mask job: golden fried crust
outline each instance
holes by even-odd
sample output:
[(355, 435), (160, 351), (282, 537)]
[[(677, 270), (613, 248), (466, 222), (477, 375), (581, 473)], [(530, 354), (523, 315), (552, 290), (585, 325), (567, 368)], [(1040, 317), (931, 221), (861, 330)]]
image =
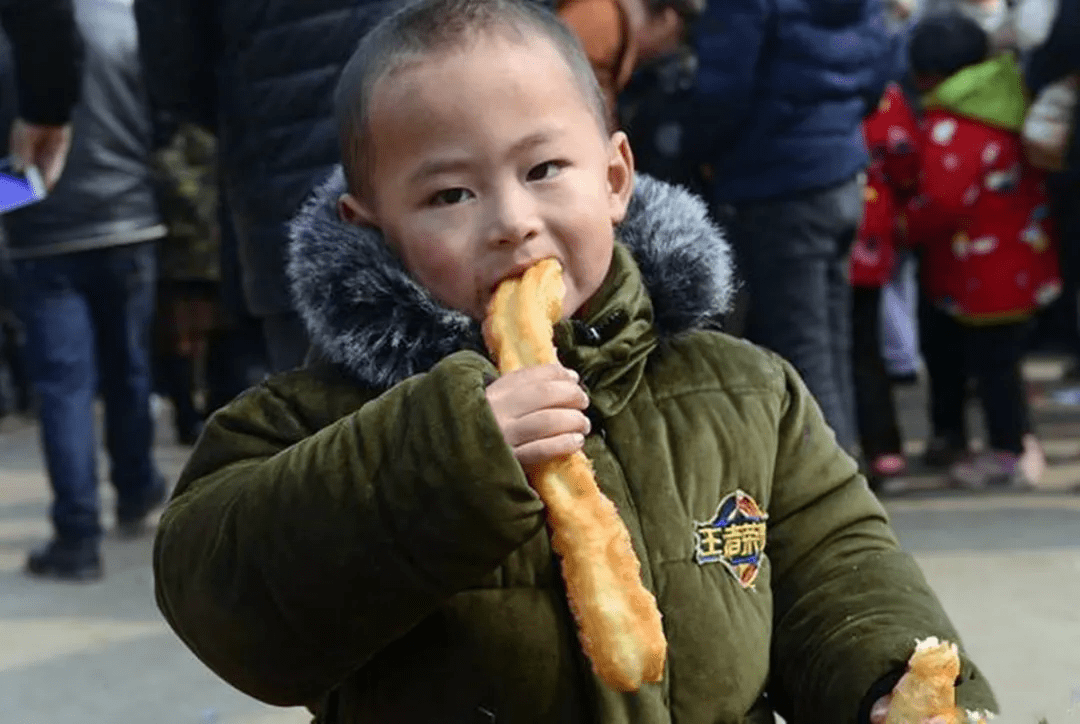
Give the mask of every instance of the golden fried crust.
[(955, 705), (955, 683), (960, 672), (960, 663), (956, 645), (932, 639), (918, 645), (908, 664), (908, 670), (895, 689), (885, 724), (922, 724), (925, 720), (938, 716), (944, 717), (949, 724), (961, 724), (967, 721), (967, 715)]
[[(663, 676), (667, 647), (655, 598), (640, 582), (640, 565), (632, 548), (630, 536), (613, 503), (597, 487), (590, 462), (581, 451), (532, 471), (529, 478), (546, 506), (554, 551), (560, 556), (570, 607), (578, 624), (580, 641), (597, 674), (613, 689), (635, 692), (643, 682), (658, 682)], [(551, 258), (534, 265), (521, 278), (504, 281), (494, 295), (484, 327), (485, 341), (503, 375), (526, 366), (555, 363), (557, 358), (553, 342), (553, 326), (560, 318), (564, 290), (561, 265)]]

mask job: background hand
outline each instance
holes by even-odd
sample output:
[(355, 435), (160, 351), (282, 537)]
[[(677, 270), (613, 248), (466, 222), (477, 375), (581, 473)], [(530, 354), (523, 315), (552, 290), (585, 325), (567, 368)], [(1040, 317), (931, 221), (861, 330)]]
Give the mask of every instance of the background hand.
[(51, 190), (59, 179), (64, 168), (71, 142), (71, 125), (56, 126), (33, 125), (22, 119), (16, 119), (12, 125), (9, 147), (19, 169), (32, 165), (36, 166), (40, 171), (47, 188)]
[(686, 33), (686, 22), (673, 7), (665, 7), (655, 12), (652, 12), (644, 26), (640, 30), (637, 41), (638, 61), (646, 62), (672, 52), (677, 49), (684, 38)]
[(551, 460), (569, 455), (581, 449), (591, 426), (583, 412), (589, 405), (588, 397), (578, 384), (579, 379), (576, 373), (557, 364), (524, 368), (504, 375), (487, 387), (486, 395), (504, 439), (513, 450), (518, 461), (526, 469)]

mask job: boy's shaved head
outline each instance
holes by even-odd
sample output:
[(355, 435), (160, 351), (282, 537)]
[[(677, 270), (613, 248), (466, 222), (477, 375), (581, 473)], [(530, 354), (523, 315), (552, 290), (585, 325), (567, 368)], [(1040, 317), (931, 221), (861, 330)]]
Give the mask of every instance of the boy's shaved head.
[(350, 190), (358, 195), (365, 188), (371, 152), (367, 131), (372, 95), (378, 83), (408, 63), (434, 53), (455, 51), (467, 48), (479, 34), (498, 33), (522, 42), (538, 37), (548, 40), (564, 59), (601, 129), (608, 131), (605, 101), (589, 62), (576, 37), (546, 8), (528, 0), (414, 0), (390, 14), (365, 35), (343, 70), (335, 92), (335, 108), (343, 163)]

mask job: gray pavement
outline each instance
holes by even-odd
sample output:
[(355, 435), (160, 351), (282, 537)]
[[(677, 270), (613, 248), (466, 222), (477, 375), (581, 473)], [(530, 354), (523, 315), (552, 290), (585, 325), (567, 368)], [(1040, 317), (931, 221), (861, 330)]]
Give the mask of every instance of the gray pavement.
[[(37, 447), (37, 430), (29, 420), (8, 420), (0, 424), (0, 724), (299, 724), (310, 719), (303, 710), (269, 707), (249, 698), (220, 681), (189, 653), (163, 622), (153, 602), (149, 539), (128, 541), (110, 536), (105, 542), (106, 580), (90, 585), (43, 584), (21, 574), (26, 550), (47, 538), (47, 487)], [(1080, 724), (1080, 493), (1080, 409), (1056, 405), (1050, 394), (1061, 386), (1061, 367), (1050, 360), (1027, 365), (1038, 427), (1051, 460), (1051, 468), (1040, 491), (1008, 495), (968, 494), (948, 489), (940, 478), (915, 468), (886, 502), (902, 544), (915, 555), (1001, 699), (1004, 723), (1033, 724), (1043, 716), (1052, 724)], [(899, 390), (901, 417), (911, 454), (918, 455), (925, 437), (921, 389), (914, 387)], [(185, 450), (172, 443), (167, 425), (161, 423), (156, 455), (163, 470), (174, 480), (184, 462)]]

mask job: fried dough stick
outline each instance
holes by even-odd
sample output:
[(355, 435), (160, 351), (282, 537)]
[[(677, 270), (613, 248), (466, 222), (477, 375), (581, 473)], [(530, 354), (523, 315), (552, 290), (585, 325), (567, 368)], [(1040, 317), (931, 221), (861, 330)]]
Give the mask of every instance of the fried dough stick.
[[(530, 480), (546, 507), (553, 549), (560, 557), (570, 608), (577, 622), (581, 643), (597, 674), (613, 689), (634, 692), (645, 682), (659, 682), (664, 672), (666, 644), (655, 599), (640, 581), (640, 566), (632, 547), (629, 534), (613, 503), (598, 489), (589, 460), (580, 451), (531, 471)], [(561, 265), (551, 258), (534, 265), (521, 278), (503, 281), (492, 300), (484, 326), (485, 341), (503, 375), (527, 366), (557, 363), (553, 340), (553, 324), (561, 318), (564, 289)]]
[(934, 717), (943, 717), (948, 724), (965, 724), (969, 722), (985, 722), (983, 718), (974, 713), (969, 714), (955, 705), (955, 683), (960, 671), (960, 662), (956, 645), (933, 638), (917, 642), (915, 651), (909, 660), (907, 672), (895, 688), (886, 719), (886, 724), (918, 724)]

